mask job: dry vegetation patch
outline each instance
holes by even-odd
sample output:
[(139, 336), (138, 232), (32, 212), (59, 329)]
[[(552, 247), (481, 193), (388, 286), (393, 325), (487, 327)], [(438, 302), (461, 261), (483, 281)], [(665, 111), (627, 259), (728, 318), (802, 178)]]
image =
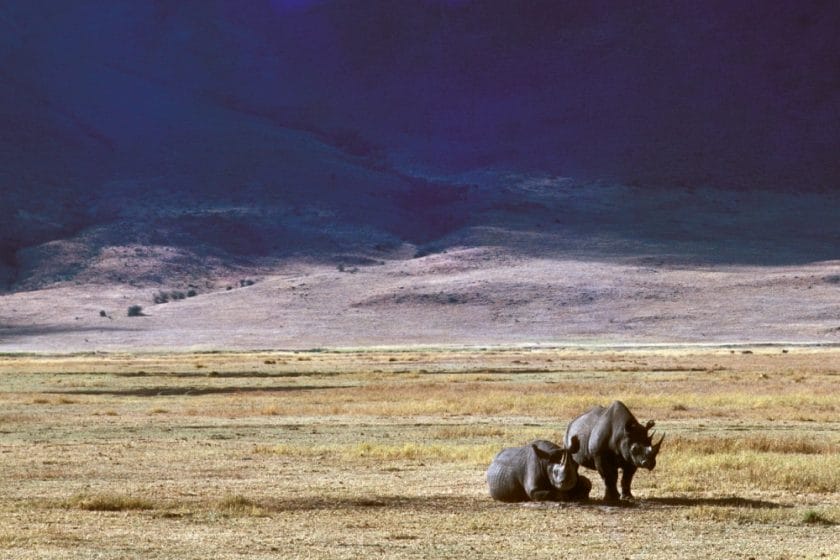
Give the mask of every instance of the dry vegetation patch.
[[(144, 355), (8, 356), (0, 357), (0, 486), (0, 556), (5, 558), (302, 557), (476, 558), (554, 556), (561, 549), (566, 557), (837, 557), (836, 525), (840, 522), (840, 396), (837, 391), (838, 350), (754, 348), (751, 355), (725, 349), (641, 349), (599, 350), (535, 348), (421, 349)], [(499, 504), (487, 497), (483, 472), (497, 450), (539, 438), (561, 440), (567, 421), (590, 406), (623, 399), (642, 421), (652, 417), (667, 435), (657, 469), (638, 473), (633, 486), (639, 502), (617, 506), (600, 502), (603, 487), (596, 472), (584, 471), (594, 481), (593, 500), (583, 504)]]
[(141, 497), (124, 495), (111, 493), (106, 494), (90, 495), (75, 495), (61, 502), (62, 507), (69, 508), (75, 508), (88, 511), (105, 511), (109, 512), (120, 511), (145, 510), (151, 510), (156, 508), (155, 503), (150, 500)]

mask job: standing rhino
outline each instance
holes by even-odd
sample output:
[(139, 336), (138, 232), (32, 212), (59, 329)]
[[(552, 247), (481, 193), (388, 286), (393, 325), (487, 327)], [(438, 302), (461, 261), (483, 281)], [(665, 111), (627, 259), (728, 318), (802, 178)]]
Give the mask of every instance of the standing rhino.
[(504, 449), (495, 456), (487, 471), (486, 476), (491, 497), (497, 500), (506, 502), (539, 501), (583, 500), (587, 498), (591, 487), (591, 482), (586, 477), (578, 476), (578, 466), (571, 454), (579, 449), (579, 441), (573, 437), (566, 450), (547, 440), (536, 440), (525, 446)]
[(652, 419), (644, 425), (640, 424), (626, 406), (621, 401), (615, 401), (608, 407), (596, 406), (573, 420), (569, 425), (564, 438), (567, 445), (578, 439), (580, 444), (574, 455), (575, 462), (589, 469), (596, 469), (603, 479), (606, 489), (604, 499), (608, 501), (615, 501), (620, 498), (616, 488), (618, 469), (622, 468), (621, 491), (621, 499), (633, 499), (630, 487), (634, 474), (639, 467), (651, 470), (656, 466), (656, 458), (665, 435), (656, 444), (652, 442), (653, 433), (647, 434), (655, 424)]

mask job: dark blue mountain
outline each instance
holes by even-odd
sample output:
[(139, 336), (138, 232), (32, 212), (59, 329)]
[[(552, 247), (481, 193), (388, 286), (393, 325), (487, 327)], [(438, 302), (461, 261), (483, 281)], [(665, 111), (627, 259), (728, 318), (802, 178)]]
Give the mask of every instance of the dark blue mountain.
[[(840, 171), (840, 8), (833, 2), (617, 2), (378, 0), (182, 0), (87, 0), (72, 2), (0, 1), (0, 268), (7, 280), (25, 276), (35, 248), (61, 239), (82, 239), (93, 248), (118, 243), (201, 246), (230, 258), (339, 251), (362, 242), (425, 244), (479, 221), (488, 209), (514, 206), (520, 195), (497, 188), (504, 174), (570, 177), (578, 182), (607, 181), (631, 186), (643, 193), (711, 187), (727, 192), (837, 192)], [(584, 213), (563, 219), (587, 232), (616, 227)], [(625, 224), (614, 235), (628, 235)]]

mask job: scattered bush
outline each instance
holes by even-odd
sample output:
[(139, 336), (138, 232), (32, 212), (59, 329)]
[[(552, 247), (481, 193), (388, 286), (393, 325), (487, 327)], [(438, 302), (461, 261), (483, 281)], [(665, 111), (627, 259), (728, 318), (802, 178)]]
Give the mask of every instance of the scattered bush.
[[(160, 304), (167, 303), (170, 301), (184, 300), (187, 296), (183, 291), (177, 290), (173, 290), (168, 292), (164, 291), (159, 292), (153, 296), (153, 300), (155, 304)], [(193, 292), (194, 296), (195, 294), (194, 290)]]
[(101, 317), (107, 317), (107, 313), (103, 310), (100, 310), (99, 315)]
[(142, 307), (138, 305), (133, 305), (129, 307), (128, 308), (127, 314), (130, 318), (131, 317), (143, 316)]
[(193, 297), (194, 297), (198, 294), (197, 293), (195, 289), (189, 289), (186, 295), (188, 298)]
[(240, 281), (240, 287), (245, 287), (253, 285), (256, 281), (249, 279), (243, 279), (241, 280)]
[(802, 520), (805, 524), (817, 525), (821, 525), (828, 526), (835, 525), (835, 523), (818, 512), (814, 510), (809, 510), (804, 513)]
[(341, 263), (337, 266), (337, 270), (340, 272), (356, 273), (359, 269), (355, 266), (349, 268), (344, 265), (346, 264)]

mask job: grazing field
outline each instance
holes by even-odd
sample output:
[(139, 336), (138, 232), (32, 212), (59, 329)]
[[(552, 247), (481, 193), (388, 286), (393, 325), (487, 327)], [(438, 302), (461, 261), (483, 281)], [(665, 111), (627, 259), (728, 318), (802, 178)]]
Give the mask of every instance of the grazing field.
[[(840, 348), (764, 347), (512, 348), (405, 348), (332, 351), (171, 354), (0, 355), (0, 558), (544, 558), (840, 558)], [(607, 404), (622, 399), (642, 422), (652, 417), (666, 434), (656, 470), (638, 472), (633, 487), (638, 501), (616, 506), (601, 502), (603, 486), (596, 472), (581, 469), (594, 483), (592, 499), (584, 504), (500, 504), (488, 498), (483, 473), (496, 451), (540, 437), (560, 441), (569, 419), (594, 404)]]

